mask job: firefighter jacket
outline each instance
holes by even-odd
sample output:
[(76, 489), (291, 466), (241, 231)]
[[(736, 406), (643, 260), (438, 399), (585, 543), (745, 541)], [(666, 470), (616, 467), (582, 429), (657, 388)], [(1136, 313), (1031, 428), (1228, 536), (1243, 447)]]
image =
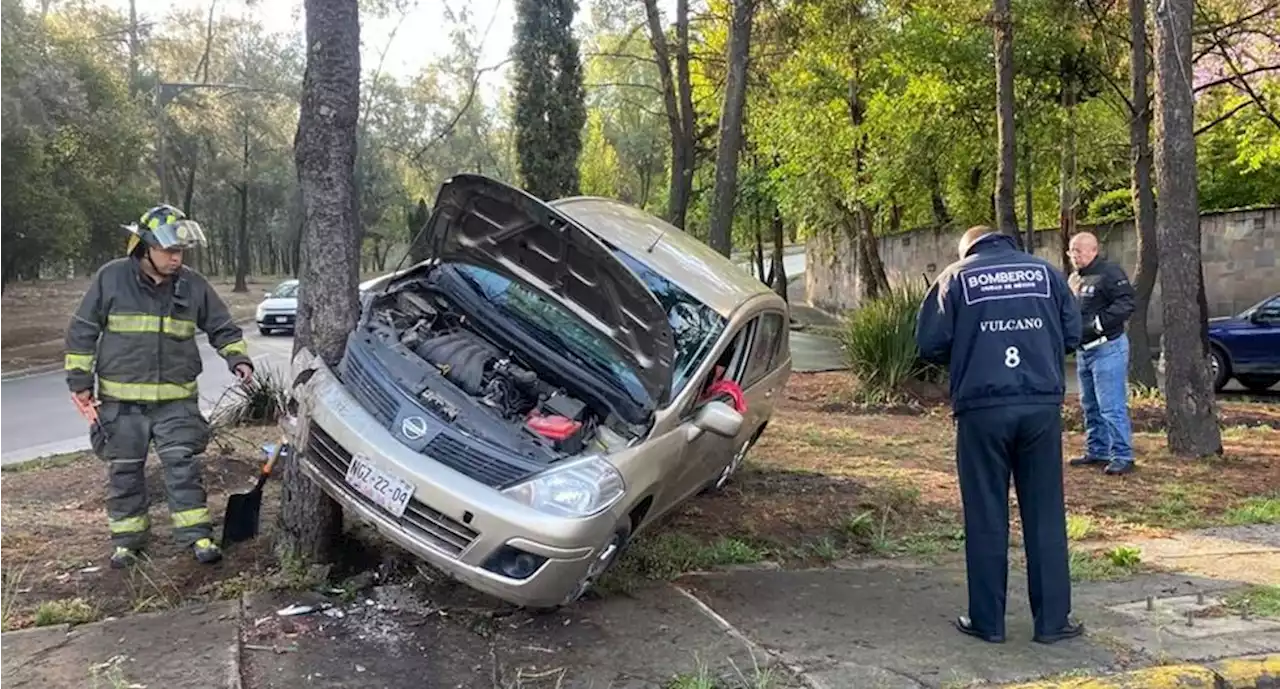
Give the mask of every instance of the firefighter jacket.
[(138, 258), (117, 258), (98, 270), (71, 321), (66, 336), (65, 370), (70, 391), (92, 390), (96, 375), (99, 399), (151, 403), (197, 398), (197, 378), (202, 371), (202, 359), (195, 335), (197, 328), (207, 333), (209, 342), (232, 370), (241, 363), (253, 366), (240, 328), (235, 324), (225, 304), (202, 275), (184, 266), (176, 276), (157, 284), (143, 273)]

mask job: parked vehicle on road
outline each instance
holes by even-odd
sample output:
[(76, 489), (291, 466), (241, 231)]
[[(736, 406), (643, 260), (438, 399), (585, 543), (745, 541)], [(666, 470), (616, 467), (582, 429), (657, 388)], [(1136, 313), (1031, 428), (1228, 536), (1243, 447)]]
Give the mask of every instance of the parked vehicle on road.
[(643, 211), (609, 199), (576, 197), (547, 203), (482, 175), (459, 175), (442, 184), (427, 232), (433, 257), (388, 280), (368, 295), (342, 361), (333, 369), (304, 348), (293, 361), (302, 469), (346, 509), (404, 548), (478, 590), (529, 608), (552, 608), (578, 600), (621, 555), (632, 538), (693, 495), (725, 486), (763, 431), (791, 371), (787, 304), (765, 285), (693, 237)]
[(1234, 316), (1210, 319), (1208, 326), (1212, 370), (1215, 390), (1222, 390), (1233, 377), (1249, 391), (1260, 392), (1270, 389), (1280, 381), (1280, 292), (1263, 300)]
[(298, 279), (290, 279), (282, 282), (272, 290), (265, 293), (264, 299), (258, 306), (256, 312), (256, 320), (260, 334), (268, 335), (277, 330), (293, 332), (296, 323), (297, 301), (299, 283)]

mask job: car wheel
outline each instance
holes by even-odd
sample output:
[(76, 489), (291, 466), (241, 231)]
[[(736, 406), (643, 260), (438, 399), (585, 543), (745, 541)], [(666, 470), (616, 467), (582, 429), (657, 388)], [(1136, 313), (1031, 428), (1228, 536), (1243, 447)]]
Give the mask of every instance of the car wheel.
[(626, 525), (618, 528), (612, 535), (608, 543), (601, 549), (584, 575), (577, 583), (573, 592), (566, 601), (566, 605), (576, 602), (586, 595), (612, 567), (622, 555), (628, 543), (630, 536), (630, 526)]
[(1266, 392), (1280, 381), (1280, 376), (1276, 375), (1256, 375), (1241, 375), (1237, 376), (1237, 380), (1247, 389), (1252, 392)]
[(713, 481), (707, 487), (705, 492), (712, 493), (721, 491), (738, 471), (745, 462), (747, 456), (759, 436), (758, 432), (733, 454), (730, 460)]
[(265, 336), (269, 336), (272, 331), (268, 328), (260, 327), (258, 328), (260, 335)]
[(1231, 376), (1229, 364), (1221, 350), (1215, 346), (1210, 349), (1210, 356), (1211, 374), (1213, 378), (1214, 391), (1220, 391), (1224, 388)]

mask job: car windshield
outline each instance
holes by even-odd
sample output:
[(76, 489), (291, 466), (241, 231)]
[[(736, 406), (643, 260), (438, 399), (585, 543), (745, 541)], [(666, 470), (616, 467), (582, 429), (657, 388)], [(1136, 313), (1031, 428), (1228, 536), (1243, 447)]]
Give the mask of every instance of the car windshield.
[(638, 376), (626, 363), (618, 358), (614, 350), (604, 337), (584, 324), (555, 301), (521, 283), (479, 266), (455, 263), (451, 266), (490, 302), (517, 319), (527, 332), (554, 347), (561, 348), (571, 358), (586, 366), (605, 373), (634, 391), (642, 388)]
[(728, 321), (712, 309), (669, 280), (618, 248), (610, 246), (616, 257), (637, 274), (656, 297), (666, 313), (674, 334), (675, 358), (672, 368), (671, 398), (677, 396), (687, 383), (695, 368), (726, 327)]
[(1237, 317), (1243, 319), (1247, 319), (1255, 312), (1265, 307), (1270, 308), (1275, 308), (1280, 307), (1280, 294), (1276, 294), (1265, 298), (1241, 312)]
[(299, 284), (296, 280), (279, 284), (270, 295), (271, 298), (296, 298)]

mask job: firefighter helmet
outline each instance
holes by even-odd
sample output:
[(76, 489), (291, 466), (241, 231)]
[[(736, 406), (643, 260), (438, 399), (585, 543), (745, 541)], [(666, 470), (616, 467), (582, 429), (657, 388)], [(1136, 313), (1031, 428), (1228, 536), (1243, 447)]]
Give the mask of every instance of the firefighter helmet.
[(127, 255), (133, 255), (139, 246), (143, 244), (163, 249), (188, 248), (207, 245), (206, 236), (201, 226), (195, 221), (188, 219), (182, 211), (168, 204), (162, 204), (152, 208), (142, 215), (138, 222), (124, 227), (131, 233), (126, 251)]

